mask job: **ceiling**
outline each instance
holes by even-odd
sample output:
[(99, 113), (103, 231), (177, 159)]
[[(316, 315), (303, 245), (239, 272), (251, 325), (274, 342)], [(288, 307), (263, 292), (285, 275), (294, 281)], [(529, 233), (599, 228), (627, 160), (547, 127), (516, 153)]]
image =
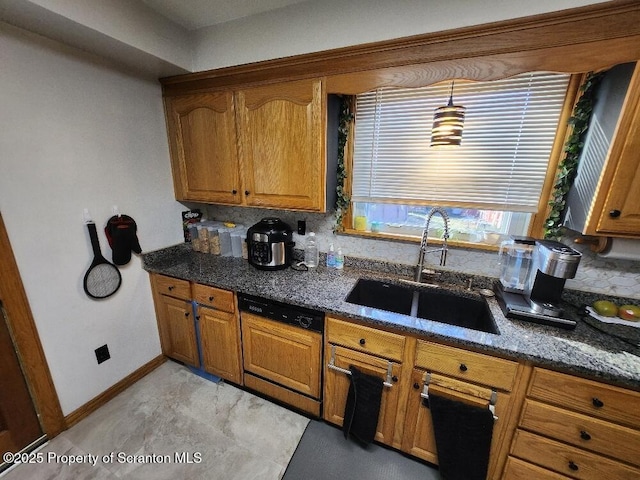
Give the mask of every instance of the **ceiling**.
[(140, 0), (145, 4), (163, 16), (189, 30), (193, 30), (265, 12), (282, 8), (292, 4), (301, 3), (310, 0)]

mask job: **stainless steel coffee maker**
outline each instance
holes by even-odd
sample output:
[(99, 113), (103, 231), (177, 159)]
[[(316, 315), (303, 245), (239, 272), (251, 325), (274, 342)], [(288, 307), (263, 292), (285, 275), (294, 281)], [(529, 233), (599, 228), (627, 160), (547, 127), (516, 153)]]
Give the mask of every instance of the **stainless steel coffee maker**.
[(567, 328), (575, 328), (576, 321), (568, 316), (561, 305), (561, 298), (566, 279), (574, 278), (582, 255), (577, 251), (559, 242), (551, 240), (538, 240), (527, 237), (515, 237), (501, 245), (499, 256), (501, 268), (500, 280), (497, 284), (496, 291), (500, 305), (507, 316)]

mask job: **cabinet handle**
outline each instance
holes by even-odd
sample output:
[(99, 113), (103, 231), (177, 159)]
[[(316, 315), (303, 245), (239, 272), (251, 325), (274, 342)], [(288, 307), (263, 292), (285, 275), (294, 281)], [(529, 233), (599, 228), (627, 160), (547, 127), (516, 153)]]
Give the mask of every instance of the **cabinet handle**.
[(569, 461), (568, 466), (572, 471), (578, 471), (579, 469), (578, 465), (572, 461)]
[(617, 209), (614, 209), (609, 211), (609, 216), (612, 218), (616, 218), (620, 217), (621, 213), (621, 211)]
[(592, 399), (592, 403), (594, 407), (598, 408), (602, 408), (604, 405), (604, 404), (601, 400), (596, 397), (593, 397)]
[(459, 369), (461, 370), (459, 371), (465, 372), (469, 369), (468, 368), (465, 364), (460, 364)]
[(359, 341), (359, 344), (364, 346), (366, 342), (367, 341), (363, 338), (362, 337)]
[(591, 440), (591, 435), (587, 432), (583, 430), (580, 433), (581, 440), (582, 439), (586, 441)]

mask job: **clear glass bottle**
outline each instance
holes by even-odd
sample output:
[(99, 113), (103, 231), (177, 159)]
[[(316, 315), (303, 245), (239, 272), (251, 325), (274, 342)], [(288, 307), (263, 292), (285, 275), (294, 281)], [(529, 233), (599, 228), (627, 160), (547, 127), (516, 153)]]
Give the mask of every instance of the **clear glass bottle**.
[(319, 253), (317, 244), (317, 240), (314, 232), (310, 232), (307, 239), (306, 239), (304, 255), (304, 263), (309, 267), (317, 267), (319, 262)]
[(341, 271), (344, 267), (344, 256), (342, 251), (339, 247), (335, 256), (335, 268)]

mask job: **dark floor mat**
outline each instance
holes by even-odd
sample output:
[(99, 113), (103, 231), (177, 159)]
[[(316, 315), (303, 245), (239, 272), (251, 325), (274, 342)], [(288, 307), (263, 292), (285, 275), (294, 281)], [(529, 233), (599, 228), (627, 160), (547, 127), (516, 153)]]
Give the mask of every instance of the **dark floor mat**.
[(364, 447), (352, 440), (345, 439), (341, 430), (323, 422), (311, 420), (307, 427), (285, 472), (282, 480), (333, 480), (337, 479), (352, 480), (441, 480), (437, 469), (410, 458), (394, 450), (375, 444)]

